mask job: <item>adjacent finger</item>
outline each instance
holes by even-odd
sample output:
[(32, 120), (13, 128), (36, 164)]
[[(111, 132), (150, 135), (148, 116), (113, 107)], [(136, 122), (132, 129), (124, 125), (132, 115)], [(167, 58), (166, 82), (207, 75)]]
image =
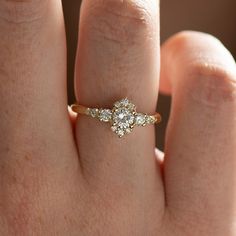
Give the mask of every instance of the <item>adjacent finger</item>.
[[(79, 44), (76, 67), (76, 91), (78, 102), (83, 105), (90, 107), (107, 108), (112, 108), (115, 101), (126, 97), (136, 104), (138, 111), (151, 114), (155, 112), (158, 90), (159, 64), (159, 20), (158, 5), (156, 0), (129, 0), (125, 1), (109, 0), (104, 1), (98, 0), (93, 1), (85, 0), (82, 6), (80, 24)], [(161, 180), (156, 167), (155, 150), (155, 131), (154, 126), (148, 126), (144, 128), (135, 128), (132, 133), (120, 139), (110, 129), (109, 124), (101, 123), (97, 120), (88, 117), (80, 116), (77, 123), (77, 139), (81, 162), (86, 178), (94, 183), (111, 186), (113, 190), (124, 189), (131, 185), (135, 192), (139, 192), (139, 198), (155, 192), (155, 198), (159, 199), (162, 205), (163, 196)]]
[[(61, 171), (70, 160), (71, 154), (75, 154), (75, 148), (73, 144), (73, 140), (67, 108), (66, 81), (66, 51), (64, 25), (61, 2), (54, 0), (16, 1), (10, 1), (2, 0), (0, 3), (0, 49), (1, 53), (0, 58), (0, 101), (1, 105), (0, 120), (0, 152), (1, 162), (12, 168), (20, 169), (21, 174), (24, 168), (29, 168), (24, 173), (32, 173), (32, 166), (26, 164), (29, 159), (34, 163), (37, 163), (37, 168), (33, 171), (49, 167), (55, 168), (59, 167)], [(22, 163), (16, 168), (16, 161)], [(6, 172), (9, 172), (6, 167)]]
[[(233, 218), (235, 210), (234, 205), (234, 196), (236, 192), (235, 183), (236, 155), (236, 66), (232, 56), (219, 41), (210, 35), (195, 32), (184, 32), (173, 37), (162, 47), (162, 79), (167, 80), (165, 91), (170, 90), (173, 97), (171, 115), (167, 133), (165, 159), (165, 178), (167, 206), (169, 211), (176, 221), (179, 227), (184, 227), (187, 231), (196, 228), (196, 235), (230, 235), (232, 229), (229, 225)], [(193, 232), (187, 232), (188, 236)]]

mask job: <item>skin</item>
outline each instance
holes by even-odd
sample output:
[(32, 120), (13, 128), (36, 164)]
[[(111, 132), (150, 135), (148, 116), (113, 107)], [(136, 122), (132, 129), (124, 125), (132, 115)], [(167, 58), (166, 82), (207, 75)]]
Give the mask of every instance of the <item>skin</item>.
[(236, 190), (236, 66), (232, 56), (216, 38), (199, 32), (182, 32), (172, 37), (160, 49), (159, 42), (159, 3), (155, 0), (83, 0), (81, 11), (79, 42), (76, 62), (75, 89), (78, 102), (84, 105), (98, 107), (111, 107), (114, 101), (126, 96), (137, 105), (139, 112), (155, 113), (160, 81), (160, 91), (172, 94), (172, 109), (166, 137), (166, 145), (164, 161), (160, 152), (155, 152), (155, 135), (154, 126), (143, 128), (136, 128), (133, 133), (120, 140), (110, 131), (109, 126), (91, 118), (82, 116), (77, 119), (73, 112), (67, 110), (66, 77), (66, 45), (64, 25), (61, 3), (56, 0), (38, 0), (30, 1), (16, 0), (0, 1), (0, 101), (1, 105), (0, 122), (0, 235), (101, 235), (200, 236), (232, 236), (236, 234), (235, 224), (236, 216), (235, 198)]

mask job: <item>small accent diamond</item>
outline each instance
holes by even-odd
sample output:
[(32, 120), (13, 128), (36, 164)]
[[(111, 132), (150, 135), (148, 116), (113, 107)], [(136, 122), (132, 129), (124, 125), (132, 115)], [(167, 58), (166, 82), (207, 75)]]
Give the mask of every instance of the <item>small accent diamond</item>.
[(138, 113), (136, 116), (135, 120), (135, 124), (139, 126), (144, 126), (146, 123), (146, 115), (144, 114)]
[(127, 128), (126, 131), (127, 135), (128, 134), (132, 132), (132, 129), (131, 128)]
[(127, 98), (120, 101), (121, 106), (124, 106), (125, 107), (129, 105), (130, 103), (128, 99)]
[(123, 99), (115, 103), (114, 106), (117, 108), (124, 107), (122, 108), (127, 107), (131, 107), (129, 106), (134, 104), (131, 104), (129, 100), (126, 98), (124, 99)]
[(107, 122), (111, 121), (112, 117), (112, 111), (108, 109), (101, 109), (99, 112), (99, 117), (100, 121)]
[(89, 112), (90, 115), (94, 118), (98, 116), (98, 114), (99, 110), (95, 108), (94, 109), (90, 109)]
[(111, 129), (114, 133), (117, 129), (117, 127), (116, 126), (112, 126)]
[(156, 120), (155, 118), (151, 116), (147, 116), (146, 119), (147, 124), (153, 124), (157, 121)]
[(119, 129), (118, 131), (117, 129), (117, 133), (120, 138), (124, 136), (125, 134), (124, 130)]

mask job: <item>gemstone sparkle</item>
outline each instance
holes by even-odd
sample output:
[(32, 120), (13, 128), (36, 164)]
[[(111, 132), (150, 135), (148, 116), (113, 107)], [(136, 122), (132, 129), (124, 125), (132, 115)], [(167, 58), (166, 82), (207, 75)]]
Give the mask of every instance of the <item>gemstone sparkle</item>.
[(144, 126), (146, 123), (146, 115), (144, 114), (138, 113), (135, 118), (135, 124), (140, 126)]
[(111, 121), (112, 117), (112, 111), (109, 109), (101, 109), (99, 112), (99, 119), (104, 122), (108, 122)]

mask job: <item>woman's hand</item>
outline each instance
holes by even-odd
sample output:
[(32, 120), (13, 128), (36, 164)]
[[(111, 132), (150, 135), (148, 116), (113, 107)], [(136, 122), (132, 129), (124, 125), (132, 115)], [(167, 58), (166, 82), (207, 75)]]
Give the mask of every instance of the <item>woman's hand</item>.
[(60, 0), (10, 0), (1, 0), (0, 5), (0, 204), (0, 235), (30, 236), (35, 235), (111, 235), (124, 236), (128, 235), (153, 236), (232, 236), (236, 234), (235, 223), (236, 163), (236, 67), (233, 58), (218, 40), (208, 35), (195, 32), (183, 32), (173, 37), (163, 46), (160, 59), (159, 34), (159, 5), (156, 0), (84, 0), (81, 11), (79, 42), (76, 64), (75, 91), (80, 104), (97, 107), (111, 107), (115, 100), (127, 97), (135, 103), (140, 111), (150, 113), (155, 112), (159, 81), (161, 76), (161, 90), (173, 96), (172, 110), (166, 138), (165, 162), (161, 162), (161, 154), (155, 151), (155, 133), (154, 126), (135, 129), (133, 133), (121, 139), (111, 132), (108, 125), (82, 115), (77, 121), (72, 111), (68, 116), (67, 107), (66, 80), (66, 49), (64, 23)]

